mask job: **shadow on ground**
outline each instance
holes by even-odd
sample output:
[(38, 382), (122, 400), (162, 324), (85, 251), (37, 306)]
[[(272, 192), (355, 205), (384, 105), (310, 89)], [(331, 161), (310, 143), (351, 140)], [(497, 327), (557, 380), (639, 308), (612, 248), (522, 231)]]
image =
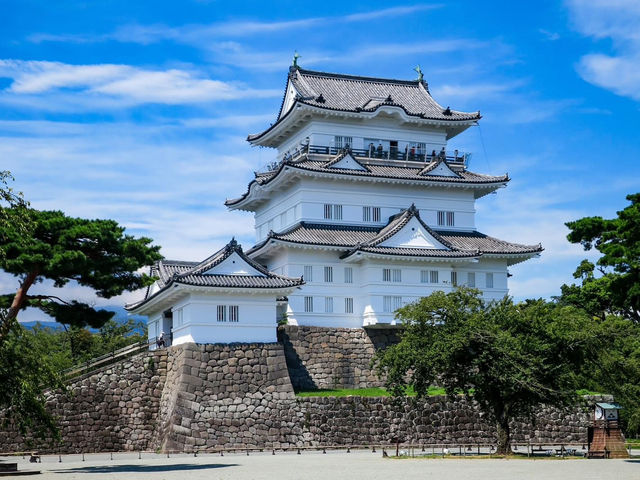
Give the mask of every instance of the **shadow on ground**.
[(176, 471), (187, 471), (213, 469), (227, 467), (237, 466), (237, 464), (184, 464), (171, 464), (167, 465), (136, 465), (90, 466), (67, 469), (54, 470), (52, 472), (65, 474), (74, 473), (125, 473), (129, 472), (142, 473), (165, 472)]

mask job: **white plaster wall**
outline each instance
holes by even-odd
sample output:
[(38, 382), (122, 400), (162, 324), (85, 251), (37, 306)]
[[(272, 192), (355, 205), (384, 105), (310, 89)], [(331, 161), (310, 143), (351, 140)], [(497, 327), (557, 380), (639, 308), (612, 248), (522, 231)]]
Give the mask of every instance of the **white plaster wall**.
[[(274, 294), (262, 295), (217, 294), (213, 295), (200, 294), (196, 295), (192, 294), (172, 308), (175, 310), (182, 309), (182, 324), (178, 326), (174, 325), (173, 334), (173, 344), (192, 342), (198, 343), (263, 342), (276, 342), (276, 303)], [(217, 321), (217, 305), (239, 305), (239, 319), (237, 323)]]
[[(265, 238), (270, 230), (280, 232), (300, 221), (356, 225), (371, 225), (382, 226), (388, 223), (389, 217), (398, 213), (414, 203), (419, 210), (422, 220), (433, 228), (467, 231), (475, 230), (475, 198), (473, 190), (468, 189), (361, 182), (303, 178), (284, 191), (274, 192), (270, 200), (259, 208), (255, 213), (256, 242)], [(342, 205), (343, 220), (324, 220), (324, 205), (329, 203)], [(381, 222), (363, 222), (362, 209), (365, 206), (381, 207)], [(455, 225), (450, 227), (437, 225), (437, 211), (455, 211)]]
[[(288, 318), (290, 324), (354, 328), (381, 323), (395, 325), (393, 314), (383, 312), (384, 296), (401, 296), (404, 304), (414, 301), (437, 290), (448, 292), (453, 288), (450, 282), (452, 269), (458, 273), (458, 286), (467, 284), (467, 272), (475, 272), (477, 288), (482, 291), (485, 300), (497, 300), (507, 294), (507, 260), (495, 259), (484, 259), (471, 263), (394, 260), (367, 260), (357, 263), (346, 263), (339, 258), (341, 251), (310, 250), (284, 247), (271, 257), (263, 260), (269, 269), (277, 269), (291, 276), (303, 276), (305, 264), (313, 268), (313, 280), (305, 279), (306, 284), (288, 296)], [(383, 268), (402, 269), (402, 282), (383, 282)], [(438, 270), (439, 284), (421, 283), (421, 270)], [(314, 297), (314, 313), (305, 312), (304, 296)], [(344, 313), (345, 297), (354, 298), (354, 310), (352, 314)], [(333, 266), (333, 283), (324, 282), (324, 266)], [(353, 268), (353, 284), (344, 283), (344, 267)], [(333, 313), (324, 312), (325, 297), (333, 297)], [(494, 288), (486, 288), (485, 273), (493, 273)]]

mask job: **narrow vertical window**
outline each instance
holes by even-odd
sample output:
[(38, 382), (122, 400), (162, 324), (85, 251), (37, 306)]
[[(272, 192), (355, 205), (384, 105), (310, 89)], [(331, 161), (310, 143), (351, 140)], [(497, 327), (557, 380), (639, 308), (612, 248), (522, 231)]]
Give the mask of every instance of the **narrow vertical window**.
[(384, 268), (382, 273), (383, 273), (382, 277), (382, 281), (385, 282), (390, 282), (391, 280), (391, 269), (387, 268)]
[(372, 207), (372, 218), (373, 222), (380, 222), (381, 216), (381, 211), (380, 207)]
[(445, 224), (445, 212), (443, 211), (438, 211), (437, 214), (437, 225), (442, 226), (446, 225)]
[(309, 265), (305, 265), (304, 267), (303, 278), (305, 282), (312, 282), (313, 280), (313, 267)]
[(325, 313), (333, 313), (333, 297), (325, 297)]
[(334, 219), (339, 220), (343, 219), (342, 218), (342, 205), (333, 205), (334, 212)]
[(430, 271), (430, 283), (435, 284), (439, 283), (439, 277), (438, 272), (437, 270), (434, 270)]
[(383, 313), (392, 313), (396, 310), (402, 306), (402, 296), (383, 296)]
[(324, 207), (324, 219), (332, 219), (333, 217), (333, 205), (329, 204), (325, 204)]
[(457, 276), (457, 272), (455, 271), (451, 271), (451, 278), (450, 276), (451, 281), (451, 285), (455, 287), (456, 286), (458, 285)]
[(425, 270), (421, 270), (420, 273), (420, 282), (423, 283), (429, 283), (429, 271)]
[(449, 226), (454, 226), (454, 212), (450, 211), (449, 211), (447, 212), (446, 213), (446, 225)]
[(349, 297), (345, 298), (345, 313), (353, 313), (353, 298)]
[(372, 208), (367, 206), (364, 206), (363, 209), (363, 214), (362, 218), (364, 222), (370, 222), (372, 217), (371, 213)]
[(352, 267), (345, 267), (344, 270), (344, 283), (353, 283), (353, 271)]
[(473, 288), (476, 286), (475, 273), (473, 272), (468, 272), (467, 277), (467, 286)]
[(325, 266), (324, 269), (324, 282), (327, 283), (332, 283), (333, 281), (333, 267), (328, 266), (330, 267)]
[(231, 305), (233, 306), (229, 306), (229, 322), (238, 322), (239, 320), (239, 306), (235, 305)]
[(227, 310), (225, 305), (218, 305), (217, 308), (217, 321), (220, 322), (226, 322), (226, 318)]
[(493, 273), (486, 273), (486, 288), (494, 288), (494, 280)]
[(309, 296), (305, 296), (304, 299), (304, 311), (308, 313), (313, 312), (313, 297)]
[(402, 273), (401, 269), (393, 269), (392, 272), (392, 278), (393, 282), (401, 282), (402, 280)]

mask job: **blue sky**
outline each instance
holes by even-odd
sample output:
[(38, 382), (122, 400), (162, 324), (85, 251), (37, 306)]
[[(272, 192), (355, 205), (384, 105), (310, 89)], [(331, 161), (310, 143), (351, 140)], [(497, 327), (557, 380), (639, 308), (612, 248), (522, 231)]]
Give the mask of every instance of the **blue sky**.
[[(640, 145), (638, 141), (640, 83), (640, 3), (630, 0), (574, 0), (563, 2), (499, 2), (456, 1), (439, 3), (365, 2), (226, 2), (186, 0), (175, 2), (0, 0), (0, 169), (12, 170), (18, 187), (37, 209), (63, 209), (68, 215), (116, 219), (134, 234), (152, 236), (166, 257), (195, 260), (204, 258), (236, 235), (247, 248), (253, 244), (252, 215), (226, 211), (222, 202), (243, 192), (253, 173), (273, 159), (274, 151), (249, 147), (244, 138), (267, 127), (278, 111), (292, 54), (297, 49), (303, 68), (412, 80), (416, 63), (421, 65), (436, 101), (456, 109), (482, 112), (481, 126), (470, 129), (451, 142), (450, 147), (473, 152), (470, 169), (484, 173), (509, 173), (513, 180), (508, 187), (477, 202), (477, 229), (507, 240), (545, 245), (542, 257), (511, 268), (511, 292), (517, 299), (556, 295), (586, 253), (565, 241), (565, 221), (588, 215), (612, 216), (626, 205), (625, 194), (640, 191)], [(66, 294), (93, 301), (89, 293), (72, 287)], [(16, 279), (1, 277), (2, 290), (15, 290)], [(131, 301), (131, 295), (108, 303)]]

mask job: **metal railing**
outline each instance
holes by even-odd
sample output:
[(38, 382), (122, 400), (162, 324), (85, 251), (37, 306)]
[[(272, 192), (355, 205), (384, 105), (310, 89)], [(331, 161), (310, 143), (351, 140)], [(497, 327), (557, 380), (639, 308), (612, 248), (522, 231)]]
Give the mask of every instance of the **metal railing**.
[[(377, 147), (373, 147), (366, 149), (360, 149), (350, 148), (347, 146), (346, 148), (353, 157), (372, 160), (390, 160), (422, 162), (426, 163), (440, 159), (444, 159), (449, 164), (460, 166), (464, 166), (469, 156), (467, 153), (456, 153), (452, 154), (441, 151), (438, 153), (434, 151), (430, 153), (418, 151), (412, 148), (404, 149), (393, 148), (385, 149)], [(266, 166), (266, 170), (274, 170), (278, 168), (283, 161), (295, 161), (303, 157), (324, 156), (335, 156), (345, 151), (345, 148), (332, 146), (306, 145), (300, 147), (291, 153), (285, 154), (281, 161), (274, 161)]]
[(117, 362), (122, 359), (135, 355), (149, 349), (151, 342), (137, 342), (135, 343), (87, 361), (80, 365), (77, 365), (61, 372), (64, 379), (69, 380), (94, 371)]

